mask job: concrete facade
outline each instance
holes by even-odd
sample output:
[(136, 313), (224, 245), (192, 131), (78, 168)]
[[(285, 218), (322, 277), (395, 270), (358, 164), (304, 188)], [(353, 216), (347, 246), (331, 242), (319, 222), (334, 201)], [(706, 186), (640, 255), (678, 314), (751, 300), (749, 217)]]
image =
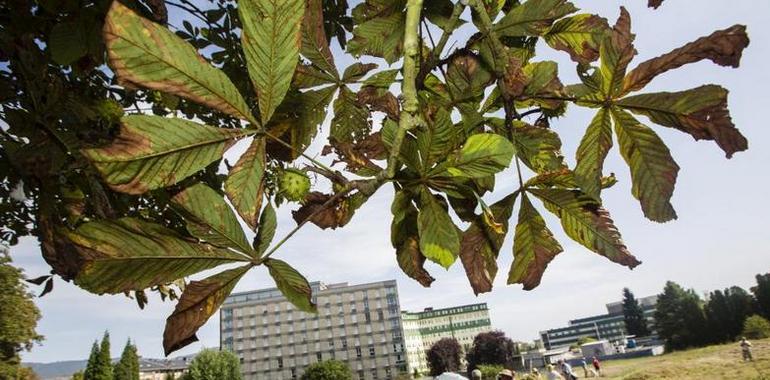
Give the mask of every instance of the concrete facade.
[(314, 299), (318, 306), (318, 314), (309, 314), (298, 310), (291, 305), (276, 288), (233, 294), (223, 303), (220, 315), (220, 330), (221, 348), (234, 351), (241, 359), (241, 367), (245, 379), (275, 380), (298, 379), (308, 365), (333, 358), (345, 362), (351, 370), (356, 380), (388, 380), (407, 370), (407, 363), (396, 281), (385, 281), (360, 285), (311, 283)]
[(409, 372), (413, 373), (415, 369), (424, 374), (429, 373), (426, 358), (426, 352), (434, 343), (443, 338), (455, 338), (466, 353), (472, 345), (473, 339), (480, 333), (492, 330), (487, 303), (469, 305), (440, 309), (429, 308), (419, 312), (402, 312), (402, 316), (409, 367)]

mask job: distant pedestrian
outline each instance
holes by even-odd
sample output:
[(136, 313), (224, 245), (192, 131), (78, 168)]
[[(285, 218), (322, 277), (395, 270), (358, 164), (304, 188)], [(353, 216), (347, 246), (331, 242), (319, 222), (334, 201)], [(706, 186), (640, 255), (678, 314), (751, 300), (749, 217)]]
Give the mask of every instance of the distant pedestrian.
[(503, 369), (505, 370), (500, 371), (498, 375), (498, 379), (501, 380), (514, 380), (515, 376), (515, 372), (512, 371), (507, 369)]
[(752, 344), (744, 337), (742, 337), (740, 342), (740, 346), (742, 351), (742, 356), (744, 361), (753, 361), (752, 348)]
[(564, 378), (556, 369), (553, 364), (548, 364), (546, 368), (546, 372), (547, 380), (564, 380)]
[(594, 356), (592, 362), (594, 369), (599, 376), (602, 376), (601, 365), (601, 364), (599, 360), (596, 356)]
[(541, 379), (541, 376), (538, 369), (534, 367), (531, 370), (531, 372), (530, 377), (534, 379), (539, 380)]
[(559, 362), (561, 369), (563, 375), (566, 380), (574, 380), (578, 379), (578, 376), (574, 373), (572, 368), (571, 365), (562, 359)]
[(584, 373), (584, 377), (589, 377), (589, 375), (588, 366), (586, 361), (585, 358), (582, 358), (580, 362), (581, 366), (583, 369)]
[(478, 369), (474, 369), (471, 374), (471, 380), (482, 380), (482, 374), (480, 370)]

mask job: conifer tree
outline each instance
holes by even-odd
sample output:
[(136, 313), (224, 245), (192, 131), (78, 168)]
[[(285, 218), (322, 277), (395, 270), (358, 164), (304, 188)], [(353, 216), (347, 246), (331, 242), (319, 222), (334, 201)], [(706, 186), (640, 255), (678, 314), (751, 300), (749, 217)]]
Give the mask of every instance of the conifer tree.
[(85, 379), (88, 380), (113, 380), (113, 370), (110, 352), (110, 347), (109, 332), (105, 331), (99, 350), (96, 362), (96, 368), (93, 379)]
[(638, 301), (632, 292), (627, 288), (623, 288), (623, 310), (625, 326), (628, 334), (639, 336), (645, 336), (650, 334), (643, 311)]
[(114, 380), (139, 380), (139, 360), (136, 347), (129, 339), (126, 344), (122, 353), (119, 361), (114, 368)]
[(100, 349), (99, 348), (98, 341), (94, 341), (89, 357), (86, 368), (83, 374), (83, 380), (92, 380), (96, 378), (97, 364)]

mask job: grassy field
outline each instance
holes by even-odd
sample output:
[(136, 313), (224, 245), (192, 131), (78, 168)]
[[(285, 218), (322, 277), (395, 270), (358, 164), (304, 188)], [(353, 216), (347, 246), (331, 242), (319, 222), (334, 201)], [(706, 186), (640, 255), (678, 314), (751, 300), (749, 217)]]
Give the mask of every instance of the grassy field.
[[(635, 359), (608, 361), (603, 364), (604, 379), (623, 380), (673, 379), (684, 380), (731, 379), (764, 380), (770, 380), (770, 339), (751, 342), (753, 346), (754, 362), (742, 362), (740, 349), (737, 343), (715, 346), (668, 354), (660, 356)], [(578, 375), (582, 375), (582, 370), (576, 367)]]

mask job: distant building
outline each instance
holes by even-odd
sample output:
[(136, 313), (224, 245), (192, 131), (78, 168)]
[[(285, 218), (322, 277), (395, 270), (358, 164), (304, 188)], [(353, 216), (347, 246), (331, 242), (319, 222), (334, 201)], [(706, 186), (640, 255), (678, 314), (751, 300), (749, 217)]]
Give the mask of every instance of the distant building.
[[(622, 306), (622, 302), (615, 302), (605, 305), (609, 313), (569, 321), (569, 325), (565, 327), (546, 330), (540, 332), (541, 339), (545, 348), (549, 350), (559, 347), (569, 346), (577, 343), (580, 338), (589, 337), (599, 340), (606, 340), (613, 343), (622, 342), (627, 335)], [(657, 295), (638, 299), (649, 327), (654, 329), (654, 315), (656, 307)]]
[(176, 379), (180, 379), (187, 371), (191, 357), (179, 357), (181, 358), (167, 359), (151, 359), (139, 358), (139, 376), (140, 380), (166, 380), (171, 378)]
[(310, 314), (295, 309), (276, 288), (233, 294), (226, 299), (220, 312), (220, 332), (221, 346), (234, 352), (240, 357), (242, 372), (245, 380), (258, 379), (273, 380), (298, 379), (308, 365), (330, 359), (342, 360), (351, 368), (355, 379), (378, 380), (394, 379), (399, 373), (407, 371), (407, 364), (396, 281), (384, 281), (360, 285), (312, 283), (314, 301), (318, 304), (319, 314)]
[(456, 338), (465, 352), (471, 347), (474, 337), (480, 333), (491, 330), (491, 323), (486, 302), (477, 304), (440, 309), (427, 308), (420, 312), (402, 312), (403, 325), (410, 373), (416, 369), (423, 374), (428, 372), (426, 357), (426, 352), (434, 343), (443, 338)]

